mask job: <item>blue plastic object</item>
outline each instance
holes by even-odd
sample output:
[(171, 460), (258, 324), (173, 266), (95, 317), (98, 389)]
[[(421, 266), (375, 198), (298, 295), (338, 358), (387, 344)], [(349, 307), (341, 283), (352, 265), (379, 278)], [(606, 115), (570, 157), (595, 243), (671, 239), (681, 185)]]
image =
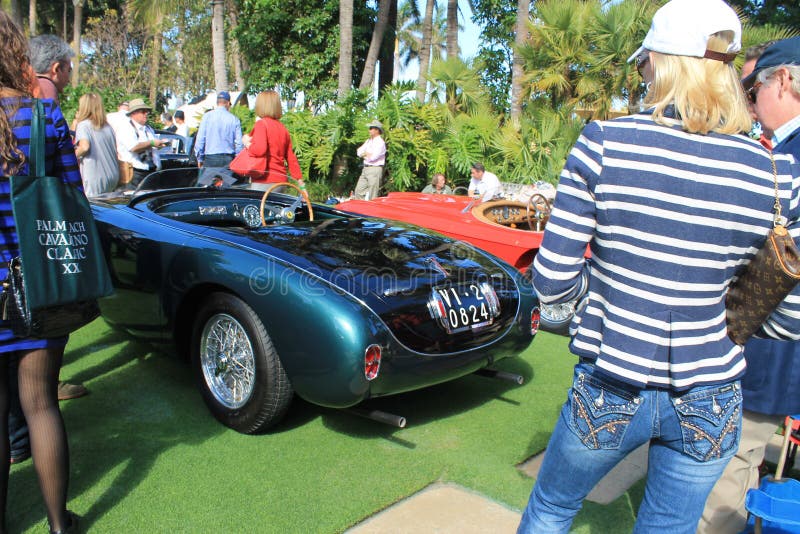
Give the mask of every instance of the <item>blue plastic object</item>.
[(752, 489), (748, 491), (745, 501), (745, 508), (750, 512), (745, 533), (758, 532), (757, 523), (759, 518), (761, 523), (760, 533), (785, 534), (800, 534), (800, 482), (790, 478), (782, 478), (782, 473), (789, 444), (794, 421), (800, 420), (800, 415), (792, 415), (787, 417), (787, 421), (780, 459), (775, 477), (763, 477), (759, 489)]
[(770, 478), (764, 478), (758, 490), (750, 490), (746, 497), (745, 506), (751, 515), (748, 521), (748, 528), (754, 525), (756, 516), (763, 519), (763, 533), (800, 533), (800, 482), (793, 479), (784, 479), (777, 481)]

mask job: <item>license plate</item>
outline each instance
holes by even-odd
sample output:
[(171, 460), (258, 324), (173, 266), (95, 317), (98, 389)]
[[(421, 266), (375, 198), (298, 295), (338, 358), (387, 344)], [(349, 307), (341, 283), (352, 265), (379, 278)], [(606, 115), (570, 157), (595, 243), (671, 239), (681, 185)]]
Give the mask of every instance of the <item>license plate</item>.
[(478, 330), (493, 324), (494, 320), (500, 313), (499, 301), (493, 288), (485, 282), (433, 288), (428, 304), (429, 310), (432, 316), (447, 332), (451, 334), (467, 330)]

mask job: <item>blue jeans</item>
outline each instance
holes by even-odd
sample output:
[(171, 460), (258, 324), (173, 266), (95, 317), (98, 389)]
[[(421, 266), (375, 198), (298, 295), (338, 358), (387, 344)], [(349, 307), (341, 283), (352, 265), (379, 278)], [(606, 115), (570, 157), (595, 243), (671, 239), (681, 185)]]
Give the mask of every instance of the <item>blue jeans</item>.
[(206, 154), (203, 163), (203, 167), (212, 168), (227, 168), (235, 156), (234, 154)]
[(27, 423), (21, 408), (19, 397), (18, 384), (18, 370), (19, 354), (15, 352), (0, 356), (9, 358), (8, 376), (9, 384), (8, 394), (9, 410), (8, 427), (10, 446), (10, 456), (17, 457), (30, 452), (30, 443)]
[(738, 381), (721, 385), (695, 387), (680, 394), (660, 389), (638, 390), (599, 373), (591, 363), (581, 363), (576, 366), (574, 381), (548, 445), (540, 471), (517, 533), (543, 534), (567, 532), (584, 499), (601, 478), (629, 453), (646, 442), (650, 442), (645, 494), (637, 516), (634, 533), (694, 534), (708, 495), (730, 459), (738, 448), (741, 425), (741, 389)]

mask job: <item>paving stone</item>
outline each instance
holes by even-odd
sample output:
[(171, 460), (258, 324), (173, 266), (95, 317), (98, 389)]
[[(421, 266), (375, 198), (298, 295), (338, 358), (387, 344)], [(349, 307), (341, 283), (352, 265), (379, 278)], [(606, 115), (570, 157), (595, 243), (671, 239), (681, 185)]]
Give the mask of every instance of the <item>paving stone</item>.
[(346, 531), (347, 534), (481, 534), (490, 532), (499, 534), (515, 532), (522, 515), (497, 502), (457, 485), (436, 483), (395, 504)]

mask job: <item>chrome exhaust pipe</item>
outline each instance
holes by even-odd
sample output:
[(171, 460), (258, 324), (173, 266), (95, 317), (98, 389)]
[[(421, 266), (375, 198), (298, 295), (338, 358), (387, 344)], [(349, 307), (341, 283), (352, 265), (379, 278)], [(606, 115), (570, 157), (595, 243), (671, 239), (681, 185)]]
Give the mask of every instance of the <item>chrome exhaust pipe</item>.
[(475, 371), (475, 374), (486, 377), (509, 381), (521, 386), (524, 382), (524, 377), (518, 374), (494, 369), (485, 368)]
[(398, 415), (388, 413), (380, 410), (376, 410), (359, 408), (350, 408), (345, 411), (361, 417), (385, 424), (399, 428), (405, 428), (407, 423), (406, 418)]

